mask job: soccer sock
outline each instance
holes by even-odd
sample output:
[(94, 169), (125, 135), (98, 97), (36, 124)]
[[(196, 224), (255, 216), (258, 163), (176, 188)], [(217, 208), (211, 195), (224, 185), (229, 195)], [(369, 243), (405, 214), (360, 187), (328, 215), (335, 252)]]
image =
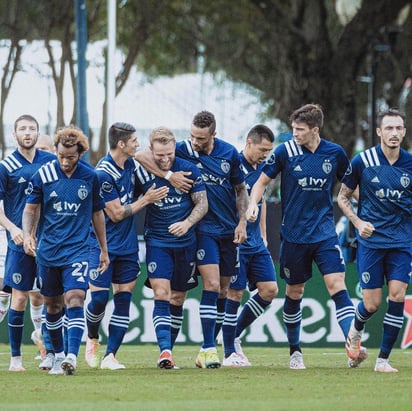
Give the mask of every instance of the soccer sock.
[(235, 352), (234, 342), (236, 330), (237, 318), (237, 314), (240, 304), (240, 302), (229, 299), (227, 299), (225, 312), (226, 310), (225, 318), (222, 327), (223, 338), (224, 348), (224, 353), (226, 358), (230, 355)]
[(227, 298), (219, 298), (218, 297), (216, 306), (217, 308), (217, 312), (215, 328), (214, 337), (216, 339), (218, 334), (222, 327), (222, 325), (225, 319), (225, 313)]
[(68, 351), (68, 319), (66, 313), (66, 306), (62, 311), (62, 320), (63, 328), (62, 332), (63, 336), (63, 340), (64, 352), (67, 353)]
[(24, 321), (24, 317), (25, 311), (18, 311), (11, 308), (10, 307), (8, 315), (8, 320), (9, 338), (11, 350), (11, 356), (21, 356), (21, 346), (23, 333)]
[(66, 316), (68, 320), (67, 335), (68, 333), (68, 345), (66, 355), (71, 354), (78, 355), (79, 350), (85, 326), (84, 319), (84, 307), (82, 306), (80, 307), (76, 307), (66, 308)]
[(41, 326), (44, 343), (45, 348), (47, 353), (53, 353), (54, 351), (49, 332), (46, 325), (46, 308), (45, 304), (43, 304), (42, 317), (42, 322)]
[(285, 296), (283, 311), (283, 319), (286, 329), (287, 334), (288, 342), (290, 346), (290, 354), (296, 351), (300, 351), (300, 329), (302, 316), (301, 307), (300, 307), (302, 299), (294, 300), (287, 296)]
[(113, 298), (114, 304), (114, 310), (110, 319), (109, 326), (109, 334), (106, 352), (106, 355), (110, 353), (116, 354), (120, 346), (127, 331), (129, 325), (130, 319), (130, 306), (132, 294), (129, 292), (120, 292), (115, 294)]
[(35, 330), (40, 329), (41, 327), (42, 316), (43, 308), (43, 304), (42, 304), (38, 306), (33, 306), (35, 305), (30, 304), (30, 313), (32, 322)]
[(239, 337), (243, 331), (255, 321), (255, 319), (259, 317), (271, 303), (271, 301), (267, 301), (261, 298), (259, 294), (257, 293), (247, 301), (242, 310), (238, 318), (236, 332), (236, 337)]
[(100, 290), (91, 292), (91, 299), (86, 309), (86, 315), (87, 333), (89, 338), (98, 339), (99, 335), (99, 329), (101, 322), (104, 317), (105, 313), (105, 308), (109, 299), (109, 290)]
[(202, 346), (203, 349), (215, 347), (215, 340), (214, 333), (216, 321), (217, 311), (216, 305), (218, 297), (218, 293), (213, 291), (203, 290), (199, 307), (200, 317), (203, 335), (204, 340)]
[(159, 300), (154, 300), (153, 318), (153, 322), (158, 343), (160, 351), (169, 350), (171, 351), (172, 347), (171, 342), (171, 312), (170, 305), (169, 301)]
[(402, 327), (404, 318), (404, 302), (395, 302), (388, 299), (388, 308), (383, 321), (383, 335), (380, 350), (378, 357), (383, 358), (389, 358), (389, 356), (395, 343), (399, 333)]
[(375, 312), (370, 312), (366, 310), (363, 300), (357, 305), (355, 312), (355, 317), (354, 326), (356, 330), (360, 331), (364, 329), (365, 324), (374, 313)]
[(349, 332), (350, 326), (355, 314), (355, 309), (352, 302), (346, 289), (345, 289), (336, 293), (331, 297), (335, 303), (336, 311), (336, 318), (345, 338), (346, 338)]
[(173, 349), (173, 347), (180, 331), (183, 321), (183, 306), (179, 306), (171, 304), (170, 303), (171, 325), (171, 345)]
[(56, 353), (60, 353), (64, 351), (63, 342), (63, 337), (62, 332), (63, 324), (62, 313), (60, 312), (56, 314), (51, 314), (46, 311), (46, 325), (49, 332), (50, 337), (54, 352)]

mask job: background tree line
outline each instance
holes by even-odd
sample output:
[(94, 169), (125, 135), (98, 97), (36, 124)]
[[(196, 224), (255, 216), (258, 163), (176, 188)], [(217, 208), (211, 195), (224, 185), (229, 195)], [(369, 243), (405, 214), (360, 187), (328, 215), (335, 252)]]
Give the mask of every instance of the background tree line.
[[(411, 125), (411, 102), (404, 82), (411, 75), (412, 53), (412, 13), (409, 9), (412, 1), (402, 0), (213, 0), (123, 0), (117, 2), (117, 46), (122, 52), (123, 59), (121, 68), (116, 76), (116, 95), (125, 87), (131, 71), (135, 66), (150, 76), (173, 75), (198, 71), (200, 58), (205, 71), (218, 74), (256, 89), (265, 105), (267, 118), (276, 118), (287, 124), (290, 113), (303, 103), (318, 102), (323, 106), (326, 116), (324, 136), (342, 145), (351, 155), (357, 136), (366, 134), (366, 145), (372, 144), (371, 119), (371, 79), (374, 86), (375, 97), (379, 106), (396, 106), (406, 111)], [(62, 126), (64, 109), (63, 88), (67, 66), (74, 95), (76, 91), (76, 58), (74, 12), (74, 2), (57, 0), (0, 0), (0, 39), (2, 47), (7, 47), (7, 60), (1, 61), (0, 130), (0, 145), (5, 152), (4, 112), (12, 84), (18, 71), (25, 69), (20, 62), (27, 44), (35, 40), (43, 42), (48, 54), (48, 62), (57, 99), (56, 127)], [(88, 35), (90, 42), (106, 39), (107, 33), (107, 0), (87, 0)], [(99, 140), (97, 151), (90, 154), (92, 163), (106, 152), (106, 131), (105, 102), (101, 101), (103, 117), (100, 134), (90, 137)], [(346, 17), (336, 12), (336, 2), (340, 6), (354, 6), (353, 15)], [(76, 106), (70, 122), (76, 123)], [(52, 45), (56, 42), (60, 45), (58, 54)]]

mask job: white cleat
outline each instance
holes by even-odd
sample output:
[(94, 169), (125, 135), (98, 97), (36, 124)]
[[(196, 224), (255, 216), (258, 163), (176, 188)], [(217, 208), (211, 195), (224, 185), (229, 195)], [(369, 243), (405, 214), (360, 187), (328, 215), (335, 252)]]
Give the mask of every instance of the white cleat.
[(292, 369), (297, 370), (306, 369), (305, 365), (304, 364), (302, 352), (296, 351), (290, 356), (289, 368)]
[(115, 370), (124, 369), (126, 368), (123, 364), (119, 363), (117, 359), (114, 357), (113, 353), (110, 353), (110, 354), (103, 358), (100, 368), (102, 369)]
[(226, 367), (240, 367), (249, 366), (250, 364), (248, 361), (246, 362), (243, 356), (235, 352), (228, 357), (223, 359), (222, 365)]
[(375, 372), (388, 373), (396, 373), (399, 371), (395, 368), (394, 368), (389, 364), (388, 359), (378, 358), (377, 358), (374, 369)]

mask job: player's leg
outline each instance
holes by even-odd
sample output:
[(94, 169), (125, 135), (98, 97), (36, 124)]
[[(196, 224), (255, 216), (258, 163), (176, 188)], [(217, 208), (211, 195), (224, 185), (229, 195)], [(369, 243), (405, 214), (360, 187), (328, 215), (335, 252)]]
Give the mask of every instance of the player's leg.
[(0, 323), (2, 322), (6, 315), (9, 309), (11, 296), (10, 292), (6, 292), (3, 288), (3, 280), (5, 272), (5, 264), (7, 249), (7, 242), (6, 231), (0, 226)]
[(31, 320), (33, 324), (34, 330), (31, 334), (31, 338), (33, 342), (37, 347), (39, 352), (35, 359), (44, 359), (46, 353), (46, 349), (44, 345), (44, 340), (42, 332), (42, 317), (44, 305), (43, 297), (41, 295), (36, 286), (34, 286), (33, 290), (29, 292), (30, 308), (30, 312)]
[(173, 348), (177, 338), (182, 326), (183, 320), (183, 304), (186, 297), (186, 292), (172, 290), (171, 293), (170, 305), (171, 321), (171, 344)]

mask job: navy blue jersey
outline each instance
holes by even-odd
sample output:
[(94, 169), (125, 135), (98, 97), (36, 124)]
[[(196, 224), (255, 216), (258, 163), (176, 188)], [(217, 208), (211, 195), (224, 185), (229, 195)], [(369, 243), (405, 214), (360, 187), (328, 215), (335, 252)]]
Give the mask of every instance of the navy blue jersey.
[[(263, 241), (260, 229), (262, 198), (257, 205), (259, 209), (257, 219), (253, 222), (247, 222), (247, 239), (239, 246), (240, 253), (247, 254), (254, 254), (266, 249), (266, 247)], [(245, 184), (249, 195), (253, 186), (259, 177), (265, 164), (264, 162), (256, 166), (256, 169), (249, 164), (242, 152), (240, 155), (241, 163), (240, 167), (245, 177)]]
[(390, 165), (382, 150), (380, 144), (359, 154), (352, 160), (352, 173), (345, 176), (343, 182), (351, 189), (355, 189), (359, 184), (359, 194), (358, 215), (362, 220), (371, 222), (376, 229), (369, 238), (362, 238), (357, 233), (358, 241), (371, 248), (394, 248), (411, 246), (412, 240), (412, 155), (401, 148), (399, 159), (394, 164)]
[(262, 171), (271, 178), (275, 178), (277, 174), (281, 172), (281, 191), (282, 223), (280, 231), (283, 239), (292, 243), (307, 244), (319, 242), (336, 236), (333, 208), (333, 187), (336, 177), (340, 180), (350, 169), (350, 163), (342, 147), (332, 142), (322, 139), (318, 147), (313, 153), (303, 146), (299, 146), (294, 140), (287, 141), (276, 148)]
[(178, 247), (183, 247), (196, 242), (195, 233), (195, 226), (192, 226), (186, 234), (180, 237), (174, 235), (169, 233), (168, 228), (171, 224), (185, 220), (191, 213), (194, 206), (191, 196), (192, 193), (206, 190), (199, 171), (196, 166), (191, 163), (176, 157), (173, 165), (170, 171), (189, 171), (192, 173), (188, 178), (193, 179), (193, 184), (189, 193), (184, 193), (174, 187), (166, 180), (150, 173), (139, 165), (136, 169), (136, 183), (137, 193), (144, 193), (155, 183), (157, 188), (164, 186), (169, 186), (169, 192), (167, 197), (155, 203), (150, 204), (146, 206), (145, 226), (144, 231), (145, 239), (148, 246), (177, 248)]
[(33, 177), (29, 185), (27, 203), (34, 204), (41, 204), (43, 224), (39, 234), (37, 249), (37, 259), (40, 264), (51, 267), (59, 267), (83, 260), (88, 261), (89, 250), (88, 245), (89, 228), (93, 212), (104, 209), (104, 202), (99, 193), (100, 189), (98, 179), (95, 170), (79, 160), (76, 170), (69, 179), (61, 169), (58, 161), (54, 160), (41, 167)]
[[(4, 212), (8, 219), (19, 228), (22, 228), (22, 216), (26, 201), (26, 193), (29, 182), (37, 170), (44, 164), (55, 159), (56, 155), (37, 149), (32, 162), (30, 162), (16, 150), (0, 162), (0, 200), (3, 200)], [(7, 233), (8, 244), (10, 248), (20, 252), (24, 252), (23, 246), (18, 246), (11, 240), (10, 233)]]
[[(135, 170), (136, 166), (133, 159), (129, 158), (124, 164), (124, 168), (120, 168), (113, 159), (109, 152), (107, 155), (100, 160), (96, 167), (100, 188), (100, 193), (106, 203), (118, 199), (122, 206), (132, 203), (134, 199), (135, 183)], [(121, 221), (114, 223), (105, 213), (107, 246), (110, 254), (119, 255), (127, 255), (138, 251), (137, 226), (136, 228), (135, 216), (129, 216)], [(92, 236), (95, 236), (93, 229)]]
[(208, 213), (199, 223), (198, 229), (200, 233), (212, 234), (216, 236), (222, 236), (233, 235), (235, 229), (238, 224), (238, 216), (236, 202), (236, 195), (234, 187), (244, 181), (244, 177), (240, 169), (240, 159), (239, 154), (234, 146), (215, 137), (214, 142), (214, 147), (210, 155), (197, 152), (193, 149), (190, 140), (178, 142), (176, 146), (176, 154), (180, 157), (192, 162), (199, 169), (206, 187), (209, 205)]

